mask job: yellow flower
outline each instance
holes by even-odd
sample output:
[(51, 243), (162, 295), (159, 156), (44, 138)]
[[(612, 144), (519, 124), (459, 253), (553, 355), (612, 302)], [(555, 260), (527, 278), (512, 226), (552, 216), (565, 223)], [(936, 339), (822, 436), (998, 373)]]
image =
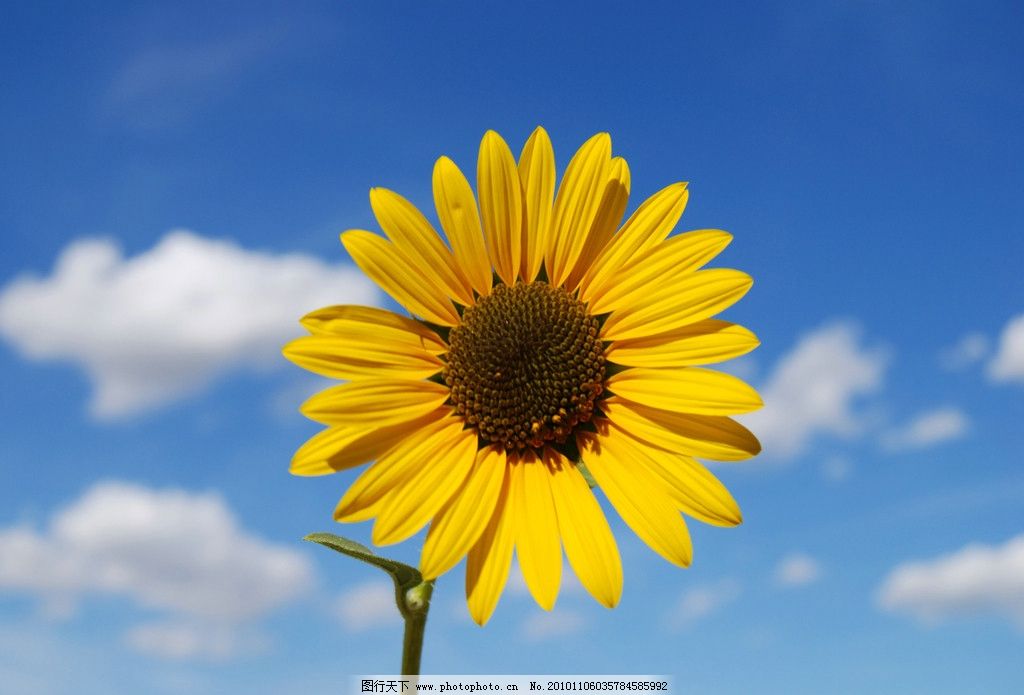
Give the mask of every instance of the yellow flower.
[(387, 238), (360, 229), (344, 232), (340, 239), (359, 267), (413, 316), (409, 318), (376, 308), (333, 305), (301, 319), (311, 334), (286, 345), (284, 355), (309, 371), (346, 381), (309, 399), (301, 412), (328, 427), (297, 450), (290, 470), (296, 475), (323, 475), (374, 461), (344, 494), (333, 515), (343, 523), (375, 519), (371, 540), (380, 546), (401, 542), (430, 524), (419, 563), (427, 580), (445, 573), (467, 555), (466, 592), (472, 618), (484, 625), (500, 599), (515, 552), (530, 593), (545, 610), (553, 607), (561, 584), (562, 547), (581, 583), (603, 606), (614, 607), (622, 591), (622, 564), (609, 525), (583, 471), (588, 472), (628, 526), (655, 551), (679, 567), (691, 563), (692, 548), (682, 513), (713, 525), (730, 526), (741, 523), (740, 509), (728, 491), (695, 457), (727, 461), (747, 459), (760, 451), (754, 435), (727, 416), (757, 409), (762, 402), (754, 390), (734, 377), (697, 366), (744, 355), (759, 343), (745, 327), (710, 318), (743, 297), (753, 283), (747, 274), (729, 269), (699, 269), (728, 245), (732, 235), (719, 230), (700, 230), (669, 237), (688, 200), (686, 183), (675, 183), (652, 195), (620, 227), (631, 183), (625, 160), (611, 156), (611, 138), (604, 132), (589, 139), (570, 161), (557, 192), (553, 149), (544, 129), (535, 130), (517, 161), (497, 132), (484, 134), (477, 166), (478, 200), (457, 165), (443, 156), (432, 174), (434, 200), (447, 245), (417, 208), (395, 192), (378, 188), (370, 192), (371, 207)]

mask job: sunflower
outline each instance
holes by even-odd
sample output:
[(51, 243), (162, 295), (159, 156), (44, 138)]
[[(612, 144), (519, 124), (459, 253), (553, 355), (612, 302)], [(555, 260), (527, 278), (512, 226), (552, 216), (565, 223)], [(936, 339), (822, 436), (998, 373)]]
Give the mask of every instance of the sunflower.
[(412, 316), (362, 306), (332, 306), (307, 314), (300, 323), (311, 333), (286, 345), (284, 356), (312, 372), (345, 381), (310, 398), (301, 413), (327, 427), (297, 450), (290, 469), (296, 475), (324, 475), (373, 461), (344, 494), (333, 515), (341, 523), (374, 519), (372, 542), (382, 546), (406, 540), (429, 524), (419, 563), (424, 579), (437, 578), (466, 557), (466, 595), (471, 616), (481, 625), (489, 619), (501, 595), (515, 554), (530, 592), (541, 607), (552, 609), (559, 591), (564, 552), (581, 583), (600, 604), (613, 607), (621, 596), (623, 577), (618, 547), (592, 487), (597, 486), (629, 527), (665, 560), (685, 568), (692, 560), (691, 540), (682, 514), (719, 526), (739, 525), (742, 516), (731, 494), (695, 457), (724, 461), (746, 460), (760, 451), (756, 437), (728, 416), (757, 409), (762, 403), (755, 390), (733, 376), (701, 367), (752, 351), (759, 343), (748, 329), (711, 317), (739, 300), (753, 284), (748, 274), (728, 269), (700, 269), (729, 243), (732, 235), (719, 230), (700, 230), (669, 236), (687, 204), (687, 184), (675, 183), (650, 196), (620, 227), (631, 184), (626, 161), (612, 155), (608, 133), (593, 135), (570, 160), (557, 191), (553, 149), (546, 131), (537, 127), (516, 160), (505, 141), (493, 130), (482, 137), (477, 166), (477, 198), (460, 169), (446, 156), (433, 169), (433, 198), (447, 245), (416, 206), (388, 189), (370, 190), (371, 207), (386, 237), (362, 229), (343, 232), (341, 241), (358, 266)]

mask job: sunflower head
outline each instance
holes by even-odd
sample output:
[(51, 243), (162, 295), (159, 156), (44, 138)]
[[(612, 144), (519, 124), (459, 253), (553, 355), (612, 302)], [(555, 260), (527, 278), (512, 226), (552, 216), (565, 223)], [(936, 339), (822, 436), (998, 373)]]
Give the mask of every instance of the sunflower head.
[(732, 240), (721, 230), (700, 230), (670, 236), (688, 201), (686, 183), (672, 184), (648, 198), (622, 223), (630, 188), (629, 166), (612, 153), (608, 134), (596, 134), (571, 158), (557, 190), (553, 149), (545, 130), (537, 128), (517, 159), (493, 130), (483, 137), (477, 164), (477, 193), (451, 159), (439, 158), (432, 177), (436, 210), (447, 244), (418, 209), (395, 192), (373, 188), (369, 200), (385, 236), (359, 229), (342, 233), (343, 244), (357, 264), (409, 313), (405, 316), (369, 307), (337, 306), (314, 311), (302, 320), (310, 334), (285, 346), (285, 356), (311, 371), (344, 381), (305, 402), (302, 413), (328, 426), (296, 451), (291, 471), (299, 475), (321, 475), (373, 462), (346, 492), (335, 511), (337, 521), (374, 520), (372, 538), (379, 545), (403, 541), (430, 524), (419, 563), (425, 579), (437, 577), (466, 557), (466, 592), (471, 615), (483, 625), (502, 594), (514, 551), (530, 591), (543, 608), (552, 608), (558, 593), (564, 552), (581, 582), (600, 603), (613, 607), (622, 593), (622, 570), (617, 547), (604, 513), (583, 472), (583, 465), (625, 523), (659, 554), (681, 567), (691, 563), (691, 544), (682, 514), (716, 525), (738, 525), (740, 510), (728, 491), (696, 458), (737, 461), (759, 453), (755, 436), (729, 417), (761, 406), (759, 395), (737, 378), (703, 367), (746, 353), (759, 344), (750, 330), (712, 317), (742, 297), (752, 284), (748, 275), (734, 270), (702, 268)]
[(547, 443), (563, 444), (576, 426), (592, 419), (595, 401), (603, 389), (605, 362), (597, 318), (589, 315), (584, 304), (564, 289), (539, 281), (511, 285), (497, 284), (488, 295), (464, 311), (460, 325), (450, 329), (448, 358), (443, 374), (457, 413), (476, 431), (482, 444), (494, 444), (518, 451), (531, 447), (538, 450)]

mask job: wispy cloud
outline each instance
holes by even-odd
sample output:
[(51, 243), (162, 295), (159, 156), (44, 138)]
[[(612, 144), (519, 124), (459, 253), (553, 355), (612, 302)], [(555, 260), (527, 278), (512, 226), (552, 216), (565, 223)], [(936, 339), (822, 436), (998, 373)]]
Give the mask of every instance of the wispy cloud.
[[(511, 594), (521, 596), (529, 595), (529, 589), (518, 563), (513, 563), (510, 569), (507, 584), (507, 589)], [(561, 594), (572, 593), (578, 593), (582, 591), (583, 587), (569, 565), (565, 562), (562, 569), (560, 591)]]
[(979, 362), (989, 354), (990, 348), (989, 340), (984, 334), (975, 332), (965, 335), (955, 344), (941, 351), (939, 357), (940, 365), (945, 369), (952, 371), (963, 369)]
[(237, 626), (211, 625), (189, 620), (168, 621), (144, 623), (128, 629), (123, 636), (124, 643), (133, 651), (161, 659), (176, 661), (194, 660), (220, 663), (242, 656), (256, 655), (266, 652), (269, 647), (269, 641), (265, 636), (251, 629), (241, 629)]
[(926, 493), (901, 499), (874, 512), (871, 516), (875, 522), (890, 525), (907, 520), (941, 521), (948, 523), (957, 519), (984, 518), (987, 511), (996, 508), (1015, 508), (1024, 506), (1024, 477), (1018, 474), (1013, 476), (991, 479), (981, 482), (962, 482)]
[(83, 367), (96, 387), (89, 408), (95, 418), (110, 419), (150, 410), (202, 390), (217, 377), (233, 370), (283, 364), (279, 351), (284, 342), (299, 333), (297, 318), (320, 306), (343, 303), (374, 304), (380, 297), (372, 283), (352, 266), (327, 264), (302, 254), (279, 255), (244, 249), (230, 242), (206, 238), (184, 230), (166, 235), (155, 247), (133, 258), (125, 258), (114, 242), (103, 240), (74, 241), (63, 251), (50, 277), (21, 276), (0, 290), (0, 335), (32, 360), (66, 360)]
[(930, 560), (904, 563), (893, 569), (878, 589), (877, 602), (882, 608), (891, 612), (908, 614), (926, 623), (932, 624), (948, 619), (987, 615), (1011, 619), (1024, 630), (1024, 533), (1011, 539), (1002, 545), (973, 544), (953, 553)]
[(999, 339), (996, 353), (987, 366), (988, 376), (995, 382), (1015, 382), (1024, 383), (1024, 314), (1020, 314), (1009, 321), (1004, 328)]
[(113, 75), (101, 105), (103, 112), (135, 128), (152, 129), (180, 124), (210, 104), (233, 92), (247, 72), (280, 50), (285, 38), (280, 31), (262, 30), (230, 35), (200, 42), (182, 42), (150, 46), (127, 59)]
[(340, 594), (335, 602), (335, 614), (345, 629), (351, 632), (362, 632), (378, 627), (394, 625), (402, 621), (396, 605), (393, 583), (386, 580), (367, 582), (351, 587)]
[(737, 599), (741, 592), (741, 584), (733, 578), (727, 578), (714, 583), (691, 588), (685, 591), (680, 597), (674, 609), (667, 617), (669, 627), (676, 630), (685, 629), (704, 618), (720, 610)]
[(230, 37), (213, 42), (154, 47), (136, 55), (118, 71), (111, 83), (110, 92), (114, 98), (124, 100), (147, 98), (163, 92), (202, 85), (227, 80), (236, 76), (253, 58), (266, 50), (267, 43), (258, 33), (241, 36)]
[(922, 413), (902, 426), (889, 431), (882, 438), (882, 446), (889, 451), (899, 451), (925, 448), (963, 437), (968, 432), (970, 425), (968, 417), (958, 408), (948, 406)]
[(864, 418), (854, 410), (854, 404), (861, 397), (876, 392), (882, 387), (888, 359), (885, 351), (879, 348), (869, 348), (861, 345), (860, 330), (851, 323), (840, 322), (828, 324), (803, 336), (792, 350), (779, 359), (760, 391), (766, 404), (764, 408), (741, 418), (760, 438), (766, 455), (778, 458), (792, 458), (802, 454), (816, 436), (829, 435), (849, 437), (864, 430)]
[(578, 634), (585, 629), (587, 622), (582, 613), (562, 608), (557, 608), (549, 612), (534, 612), (523, 621), (520, 627), (521, 635), (528, 641), (536, 642)]
[(819, 580), (822, 574), (821, 566), (814, 558), (803, 553), (793, 553), (782, 558), (776, 566), (774, 573), (774, 582), (783, 587), (795, 587), (809, 585)]
[(843, 456), (833, 455), (825, 459), (821, 466), (822, 475), (829, 481), (833, 483), (840, 483), (848, 479), (852, 473), (853, 467), (849, 460)]

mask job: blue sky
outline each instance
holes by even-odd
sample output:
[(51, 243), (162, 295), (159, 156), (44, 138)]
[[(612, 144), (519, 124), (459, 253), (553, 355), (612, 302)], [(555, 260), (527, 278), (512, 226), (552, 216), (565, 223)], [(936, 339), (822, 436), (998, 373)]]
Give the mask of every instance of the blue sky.
[[(1024, 156), (1024, 17), (1019, 3), (646, 3), (628, 10), (613, 3), (306, 3), (301, 4), (33, 3), (7, 7), (0, 31), (0, 230), (0, 363), (5, 393), (0, 405), (0, 684), (14, 692), (337, 692), (349, 674), (395, 671), (401, 629), (387, 602), (383, 575), (297, 540), (310, 531), (330, 530), (367, 541), (367, 524), (338, 528), (329, 515), (352, 475), (300, 480), (286, 473), (291, 452), (317, 428), (296, 413), (302, 399), (321, 385), (278, 356), (302, 312), (330, 303), (389, 303), (354, 269), (336, 238), (344, 228), (375, 228), (366, 195), (370, 186), (392, 187), (431, 213), (430, 171), (443, 153), (471, 172), (482, 133), (496, 128), (516, 150), (538, 123), (550, 132), (560, 167), (591, 133), (607, 130), (633, 174), (631, 207), (669, 182), (690, 181), (690, 202), (679, 229), (724, 228), (736, 238), (716, 263), (751, 273), (756, 287), (726, 316), (757, 331), (763, 346), (732, 368), (760, 389), (768, 406), (747, 421), (765, 443), (765, 454), (749, 463), (715, 467), (744, 509), (745, 525), (728, 531), (694, 524), (695, 565), (682, 571), (658, 559), (610, 512), (626, 568), (621, 607), (606, 612), (570, 583), (552, 614), (541, 612), (515, 578), (486, 629), (465, 614), (461, 566), (438, 582), (423, 665), (433, 673), (664, 673), (696, 692), (1018, 692), (1024, 688), (1024, 473), (1020, 468), (1024, 383), (1024, 202), (1020, 164)], [(387, 552), (414, 563), (422, 535)]]

